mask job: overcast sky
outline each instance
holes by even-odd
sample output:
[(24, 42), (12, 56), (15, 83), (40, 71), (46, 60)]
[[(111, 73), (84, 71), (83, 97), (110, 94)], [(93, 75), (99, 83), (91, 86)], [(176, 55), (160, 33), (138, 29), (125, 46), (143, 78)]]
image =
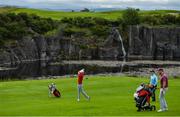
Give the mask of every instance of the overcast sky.
[(0, 0), (0, 5), (11, 5), (23, 7), (38, 8), (58, 9), (81, 9), (86, 7), (87, 8), (93, 9), (94, 8), (124, 8), (131, 7), (143, 9), (173, 9), (180, 10), (180, 0)]

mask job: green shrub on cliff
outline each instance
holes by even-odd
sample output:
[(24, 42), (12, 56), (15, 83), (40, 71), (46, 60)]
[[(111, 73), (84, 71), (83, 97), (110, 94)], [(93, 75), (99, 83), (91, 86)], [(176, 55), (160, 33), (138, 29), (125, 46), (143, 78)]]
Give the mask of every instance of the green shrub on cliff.
[(80, 37), (87, 36), (91, 37), (92, 36), (103, 37), (107, 37), (109, 28), (112, 26), (113, 22), (105, 19), (100, 18), (84, 17), (85, 18), (81, 17), (77, 17), (75, 18), (63, 18), (61, 21), (62, 24), (67, 24), (63, 31), (64, 36), (69, 36), (74, 35)]
[(140, 23), (140, 17), (138, 13), (139, 10), (131, 8), (129, 8), (124, 11), (122, 16), (123, 22), (125, 25), (135, 25)]
[(24, 36), (31, 35), (36, 33), (40, 34), (44, 34), (49, 31), (54, 30), (56, 27), (57, 29), (57, 21), (55, 21), (49, 18), (42, 18), (36, 15), (32, 14), (29, 15), (25, 13), (21, 13), (17, 14), (13, 13), (1, 13), (0, 16), (0, 39), (2, 43), (3, 41), (1, 40), (19, 40), (23, 38)]
[(151, 15), (153, 16), (150, 15), (148, 16), (142, 16), (141, 19), (141, 23), (151, 25), (161, 25), (163, 21), (162, 20), (162, 16), (160, 15)]
[(163, 15), (158, 14), (156, 15), (151, 15), (141, 16), (141, 24), (146, 24), (155, 26), (162, 25), (170, 25), (168, 26), (173, 25), (177, 25), (177, 27), (180, 23), (180, 15), (171, 14), (167, 14)]
[(165, 15), (161, 18), (163, 18), (163, 20), (162, 24), (166, 24), (164, 25), (171, 24), (176, 24), (176, 18), (178, 18), (174, 15), (168, 14), (166, 15)]
[(176, 19), (177, 24), (180, 25), (180, 14), (179, 14)]
[(98, 26), (93, 27), (90, 29), (93, 36), (94, 35), (95, 35), (99, 37), (105, 37), (106, 38), (107, 37), (109, 33), (107, 32), (109, 32), (109, 28), (105, 26), (101, 26), (97, 25)]
[(89, 31), (87, 28), (82, 28), (76, 27), (72, 26), (74, 27), (67, 27), (63, 30), (62, 34), (63, 32), (63, 36), (67, 36), (68, 37), (74, 35), (76, 37), (80, 37), (87, 36)]

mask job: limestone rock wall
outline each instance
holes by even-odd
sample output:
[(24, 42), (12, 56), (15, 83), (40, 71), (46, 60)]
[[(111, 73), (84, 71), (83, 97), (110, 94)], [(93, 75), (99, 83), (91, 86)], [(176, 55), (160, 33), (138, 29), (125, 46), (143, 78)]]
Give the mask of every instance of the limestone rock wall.
[[(38, 34), (32, 37), (25, 37), (21, 40), (8, 44), (4, 47), (0, 49), (0, 66), (5, 65), (14, 65), (20, 63), (24, 61), (45, 60), (49, 60), (52, 62), (63, 60), (83, 60), (81, 59), (96, 60), (98, 59), (103, 60), (119, 60), (123, 57), (122, 45), (122, 41), (118, 38), (121, 32), (117, 34), (114, 30), (112, 30), (106, 40), (97, 46), (90, 49), (88, 45), (93, 44), (82, 38), (68, 37), (70, 38), (59, 36), (54, 36), (46, 38), (43, 36)], [(132, 59), (146, 59), (173, 60), (180, 60), (180, 27), (156, 27), (134, 26), (130, 26), (128, 34), (129, 34), (129, 44), (126, 43), (125, 47), (126, 47), (127, 58)]]
[(130, 26), (129, 29), (129, 43), (128, 56), (129, 58), (142, 59), (151, 59), (170, 60), (176, 60), (180, 59), (180, 27), (153, 27), (135, 26)]

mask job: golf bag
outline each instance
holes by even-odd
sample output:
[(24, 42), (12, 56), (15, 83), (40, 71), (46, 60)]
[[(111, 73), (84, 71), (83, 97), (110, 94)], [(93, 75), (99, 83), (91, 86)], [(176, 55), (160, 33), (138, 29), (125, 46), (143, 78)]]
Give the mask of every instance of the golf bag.
[(57, 89), (55, 84), (53, 83), (48, 86), (49, 90), (49, 96), (53, 94), (55, 97), (61, 97), (61, 94), (59, 90)]
[(57, 97), (61, 97), (61, 94), (60, 93), (56, 88), (53, 92), (54, 96)]
[[(148, 87), (147, 87), (143, 84), (141, 84), (136, 90), (135, 94), (134, 92), (134, 98), (136, 103), (136, 107), (139, 109), (137, 111), (147, 110), (152, 111), (152, 110), (156, 110), (156, 107), (154, 105), (150, 105), (150, 101), (151, 93)], [(146, 104), (147, 103), (149, 104)]]

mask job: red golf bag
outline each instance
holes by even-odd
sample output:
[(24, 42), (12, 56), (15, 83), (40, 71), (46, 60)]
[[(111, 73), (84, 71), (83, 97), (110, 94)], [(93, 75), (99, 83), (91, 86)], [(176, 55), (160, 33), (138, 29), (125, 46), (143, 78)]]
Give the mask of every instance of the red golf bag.
[(61, 94), (60, 93), (56, 88), (53, 93), (55, 97), (61, 97)]

